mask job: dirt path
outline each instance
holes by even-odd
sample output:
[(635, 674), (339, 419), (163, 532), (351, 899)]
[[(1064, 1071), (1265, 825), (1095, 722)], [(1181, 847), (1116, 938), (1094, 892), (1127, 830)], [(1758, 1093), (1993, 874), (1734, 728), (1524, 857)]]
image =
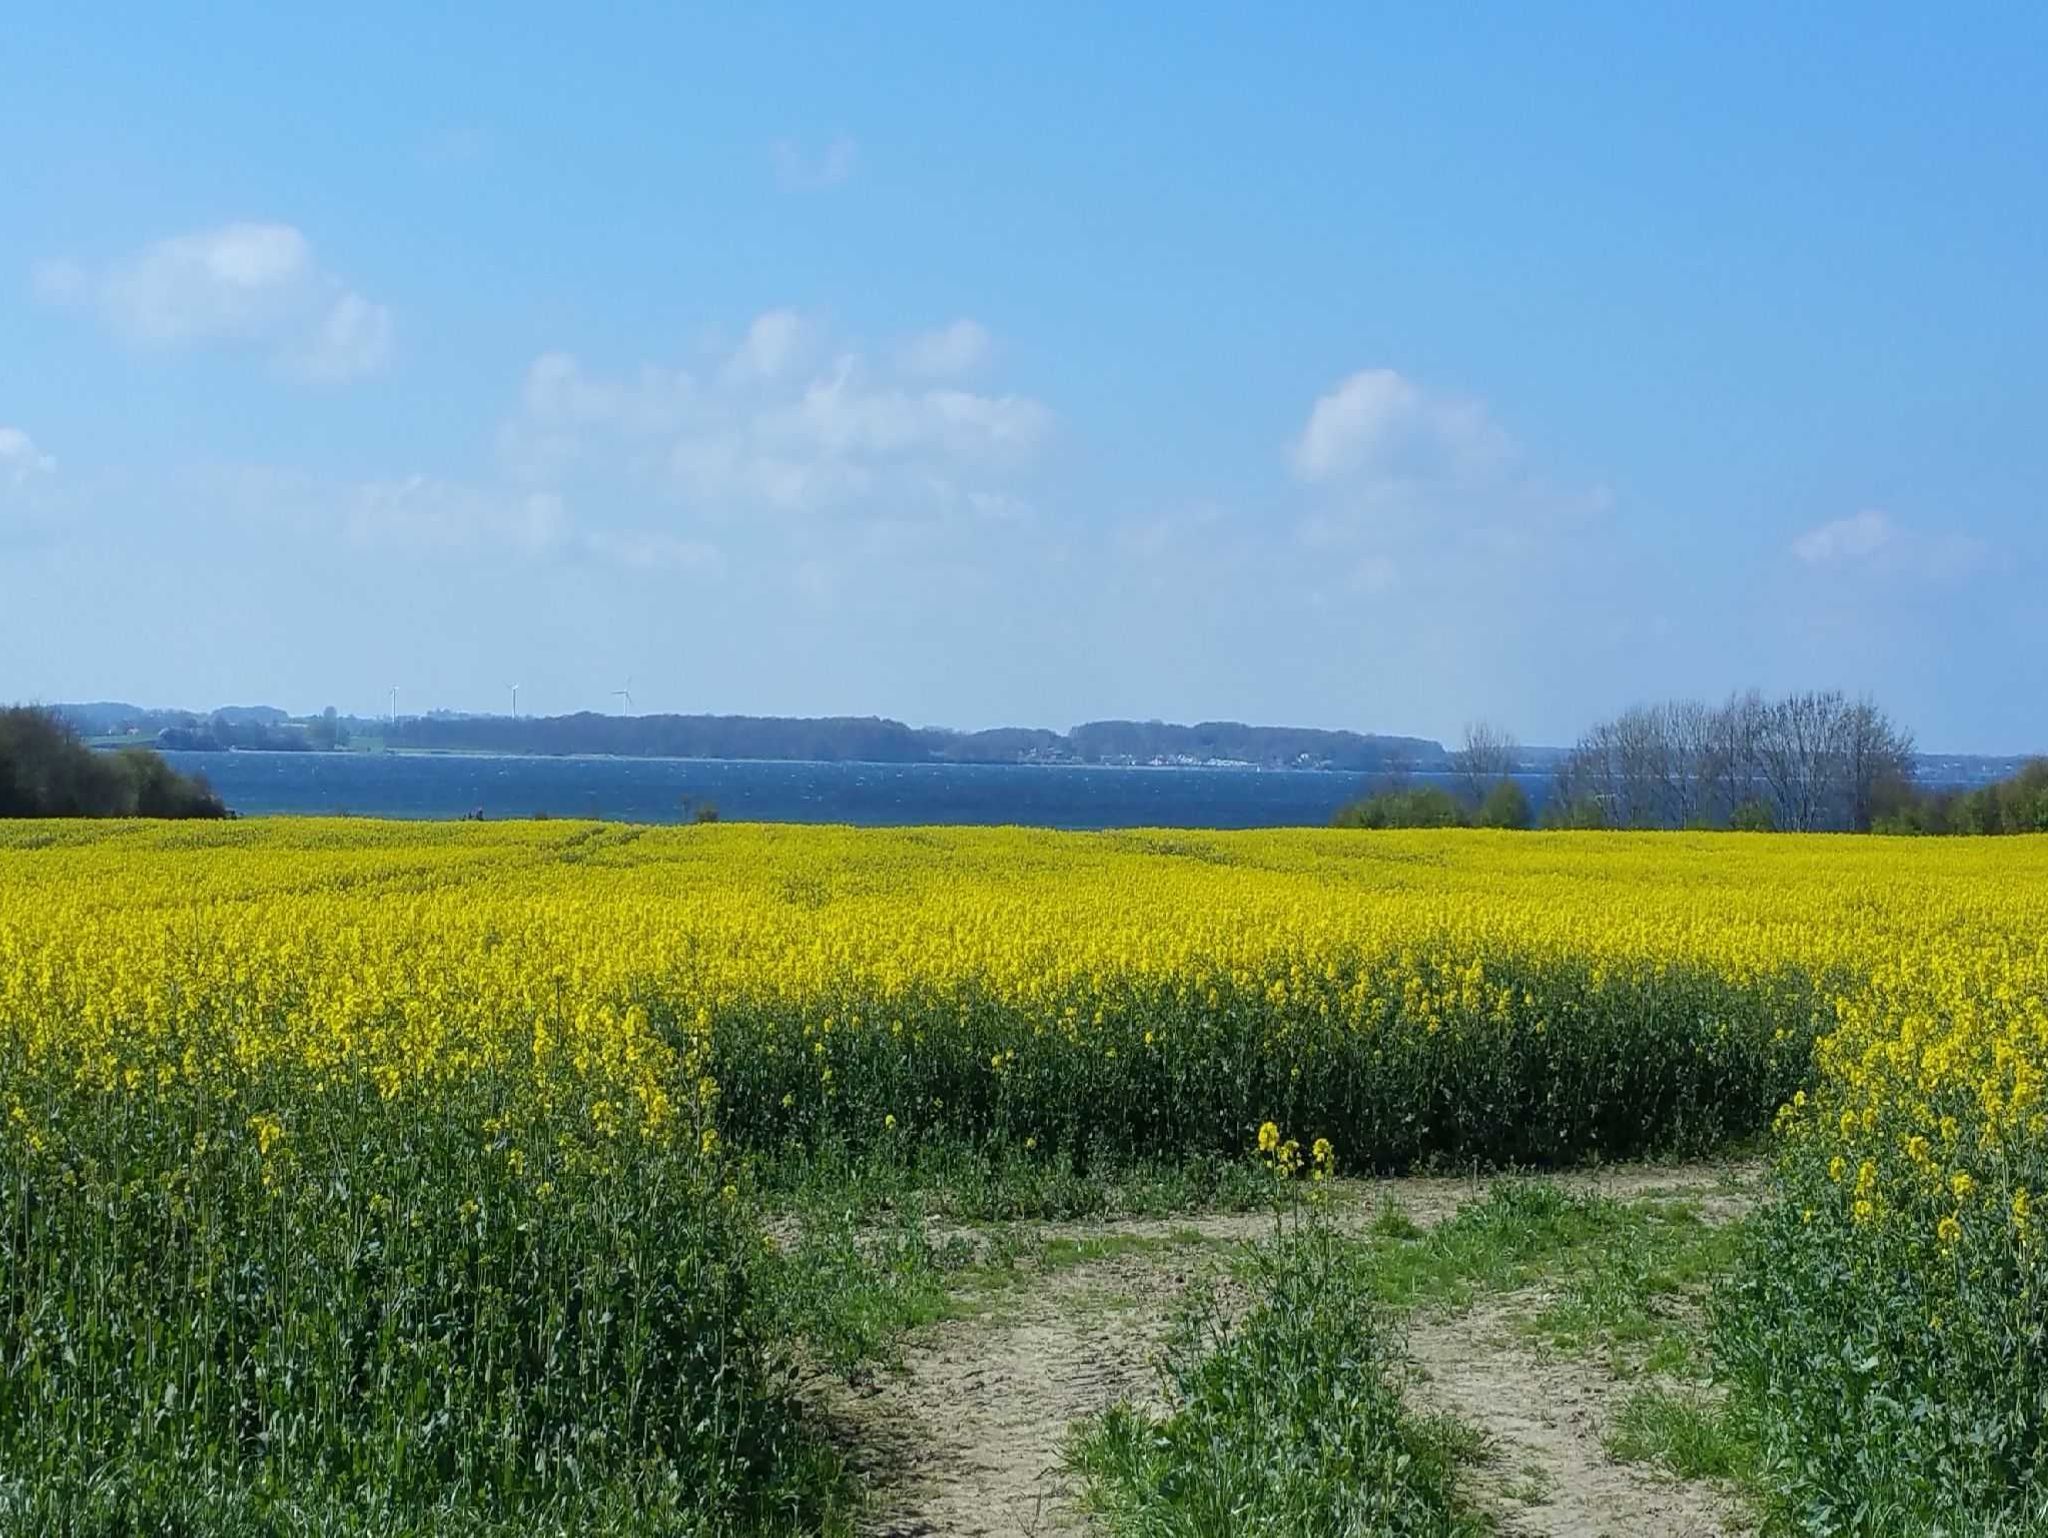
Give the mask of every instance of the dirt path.
[[(1538, 1181), (1569, 1190), (1628, 1200), (1667, 1197), (1691, 1202), (1708, 1222), (1725, 1222), (1750, 1210), (1763, 1166), (1747, 1161), (1660, 1165), (1636, 1164), (1557, 1173), (1499, 1177), (1408, 1177), (1340, 1180), (1332, 1186), (1331, 1215), (1339, 1227), (1361, 1231), (1389, 1203), (1399, 1206), (1416, 1225), (1427, 1229), (1451, 1216), (1503, 1179)], [(1274, 1218), (1267, 1211), (1178, 1215), (1168, 1217), (1028, 1223), (1020, 1225), (1042, 1240), (1085, 1240), (1115, 1236), (1168, 1239), (1193, 1233), (1212, 1243), (1255, 1240), (1271, 1233)], [(940, 1223), (930, 1229), (933, 1242), (985, 1236), (988, 1230)]]
[(1602, 1444), (1602, 1431), (1618, 1397), (1616, 1381), (1593, 1364), (1534, 1352), (1517, 1338), (1516, 1322), (1533, 1310), (1535, 1299), (1522, 1293), (1481, 1305), (1457, 1316), (1413, 1323), (1409, 1335), (1409, 1351), (1425, 1375), (1414, 1396), (1425, 1407), (1448, 1412), (1486, 1434), (1495, 1457), (1474, 1481), (1483, 1502), (1500, 1519), (1502, 1538), (1710, 1538), (1744, 1529), (1733, 1507), (1706, 1484), (1680, 1481), (1610, 1459)]
[[(1154, 1357), (1175, 1303), (1212, 1254), (1192, 1244), (1121, 1252), (1037, 1275), (1027, 1289), (991, 1296), (987, 1313), (919, 1330), (905, 1345), (903, 1368), (859, 1388), (820, 1378), (810, 1391), (845, 1431), (875, 1500), (860, 1530), (877, 1538), (1005, 1538), (1082, 1530), (1059, 1459), (1072, 1423), (1121, 1399), (1155, 1400)], [(1599, 1428), (1606, 1403), (1599, 1369), (1536, 1358), (1506, 1339), (1505, 1315), (1477, 1310), (1461, 1318), (1416, 1323), (1414, 1353), (1430, 1377), (1423, 1390), (1495, 1439), (1509, 1475), (1539, 1465), (1552, 1494), (1548, 1505), (1516, 1507), (1506, 1533), (1577, 1538), (1690, 1538), (1724, 1531), (1707, 1499), (1612, 1463), (1600, 1447)], [(1745, 1209), (1751, 1168), (1725, 1165), (1636, 1167), (1555, 1177), (1561, 1185), (1627, 1198), (1669, 1195), (1694, 1201), (1710, 1219)], [(1484, 1192), (1484, 1185), (1459, 1178), (1344, 1182), (1334, 1205), (1339, 1223), (1362, 1228), (1391, 1199), (1419, 1226), (1432, 1226)], [(1220, 1214), (1157, 1220), (1030, 1225), (1044, 1239), (1199, 1238), (1206, 1244), (1255, 1238), (1271, 1229), (1268, 1214)]]
[(1156, 1256), (1123, 1256), (1058, 1272), (1021, 1299), (1001, 1298), (985, 1317), (948, 1322), (919, 1333), (906, 1351), (904, 1369), (860, 1389), (821, 1384), (831, 1413), (858, 1432), (859, 1458), (879, 1499), (861, 1530), (880, 1538), (1038, 1534), (1073, 1531), (1077, 1524), (1059, 1459), (1072, 1422), (1125, 1398), (1145, 1403), (1156, 1395), (1151, 1355), (1170, 1307), (1192, 1274)]

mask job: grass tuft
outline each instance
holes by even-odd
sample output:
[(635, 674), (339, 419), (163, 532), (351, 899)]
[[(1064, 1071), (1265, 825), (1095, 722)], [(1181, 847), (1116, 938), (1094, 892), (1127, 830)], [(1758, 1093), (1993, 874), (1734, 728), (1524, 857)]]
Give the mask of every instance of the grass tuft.
[(1727, 1405), (1701, 1393), (1647, 1384), (1634, 1390), (1617, 1411), (1604, 1441), (1609, 1453), (1620, 1461), (1653, 1463), (1682, 1479), (1736, 1479), (1748, 1476), (1755, 1464), (1755, 1447)]
[(1413, 1414), (1402, 1401), (1399, 1343), (1376, 1296), (1375, 1273), (1365, 1246), (1313, 1225), (1289, 1230), (1253, 1250), (1243, 1274), (1252, 1302), (1240, 1313), (1227, 1307), (1217, 1290), (1197, 1289), (1168, 1347), (1163, 1374), (1169, 1409), (1163, 1416), (1120, 1405), (1081, 1425), (1069, 1449), (1069, 1466), (1081, 1482), (1084, 1502), (1110, 1534), (1301, 1538), (1372, 1533), (1397, 1538), (1465, 1538), (1486, 1531), (1459, 1489), (1459, 1464), (1475, 1450), (1467, 1429)]

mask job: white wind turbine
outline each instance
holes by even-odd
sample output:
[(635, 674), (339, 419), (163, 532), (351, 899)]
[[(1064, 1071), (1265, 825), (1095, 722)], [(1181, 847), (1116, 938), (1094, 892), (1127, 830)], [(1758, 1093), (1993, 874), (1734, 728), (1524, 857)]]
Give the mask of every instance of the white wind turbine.
[(518, 696), (520, 685), (516, 683), (509, 684), (511, 703), (511, 716), (515, 721), (518, 716)]
[(631, 715), (633, 708), (633, 702), (630, 690), (631, 678), (630, 673), (625, 680), (625, 686), (612, 692), (613, 697), (623, 700), (625, 713)]

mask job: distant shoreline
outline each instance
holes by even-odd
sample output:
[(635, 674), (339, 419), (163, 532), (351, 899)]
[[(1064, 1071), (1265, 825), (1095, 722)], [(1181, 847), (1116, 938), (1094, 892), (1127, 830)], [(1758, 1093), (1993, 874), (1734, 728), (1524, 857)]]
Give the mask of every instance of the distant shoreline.
[[(1216, 761), (1192, 763), (1130, 763), (1026, 760), (1000, 761), (901, 760), (731, 757), (585, 752), (557, 753), (505, 750), (400, 747), (312, 750), (233, 747), (222, 749), (162, 749), (167, 759), (260, 758), (299, 761), (365, 760), (384, 758), (499, 761), (772, 765), (797, 765), (854, 768), (923, 769), (957, 772), (1018, 770), (1270, 773), (1327, 775), (1354, 778), (1365, 774), (1445, 776), (1449, 771), (1433, 768), (1375, 770), (1321, 766), (1263, 764), (1245, 761)], [(122, 745), (103, 738), (93, 746), (108, 749)], [(1515, 772), (1533, 775), (1547, 771), (1531, 768)]]

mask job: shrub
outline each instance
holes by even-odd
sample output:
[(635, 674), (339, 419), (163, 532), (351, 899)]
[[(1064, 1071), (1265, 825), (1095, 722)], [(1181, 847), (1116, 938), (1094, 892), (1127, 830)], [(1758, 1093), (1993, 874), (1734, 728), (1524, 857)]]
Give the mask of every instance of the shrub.
[(1776, 831), (1776, 820), (1770, 805), (1762, 798), (1750, 798), (1737, 805), (1731, 814), (1729, 827), (1732, 831), (1769, 833)]
[(1447, 790), (1432, 785), (1378, 792), (1340, 808), (1331, 821), (1333, 827), (1367, 829), (1460, 827), (1467, 824), (1466, 808)]
[(179, 775), (153, 750), (133, 746), (108, 755), (89, 748), (70, 724), (53, 711), (31, 707), (0, 708), (0, 817), (99, 817), (218, 818), (228, 815), (225, 807), (201, 778)]
[(1532, 810), (1527, 795), (1515, 781), (1504, 778), (1498, 782), (1482, 801), (1475, 818), (1476, 826), (1500, 829), (1528, 829), (1532, 823)]
[(1597, 798), (1589, 795), (1576, 796), (1562, 793), (1550, 796), (1544, 807), (1542, 826), (1548, 830), (1603, 830), (1608, 824), (1605, 809)]

